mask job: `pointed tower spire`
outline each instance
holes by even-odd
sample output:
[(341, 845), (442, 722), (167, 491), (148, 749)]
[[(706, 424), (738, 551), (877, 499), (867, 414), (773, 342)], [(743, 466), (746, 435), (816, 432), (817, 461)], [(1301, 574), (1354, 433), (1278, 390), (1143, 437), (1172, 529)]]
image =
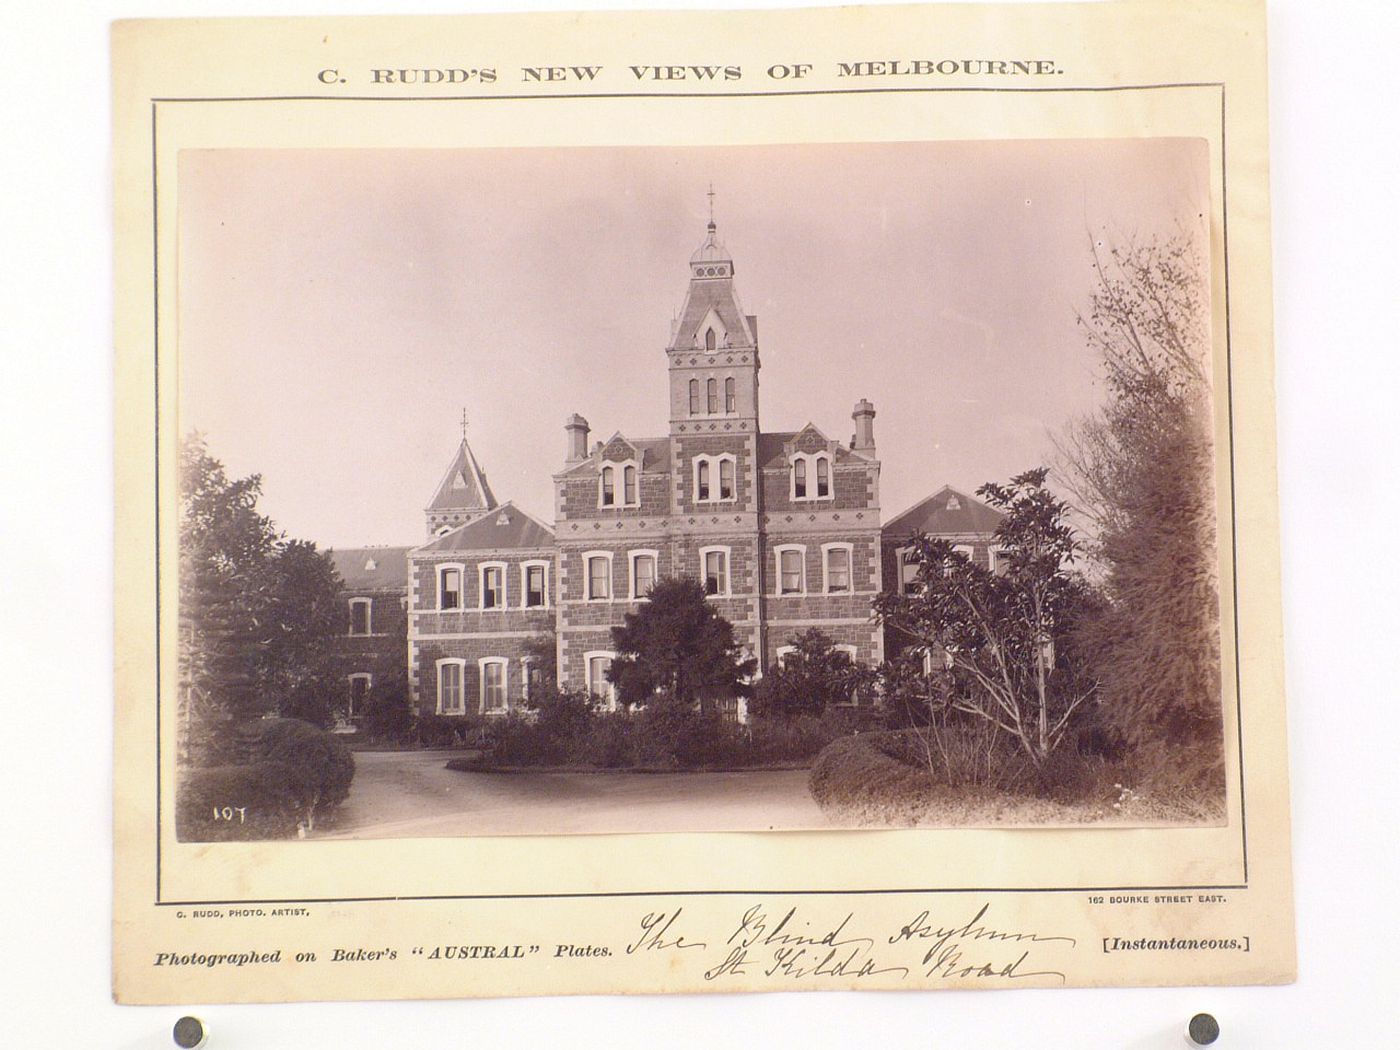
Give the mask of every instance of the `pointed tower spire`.
[(474, 455), (466, 438), (467, 416), (464, 408), (462, 416), (462, 438), (432, 499), (425, 509), (427, 530), (430, 536), (468, 522), (497, 507), (498, 503), (481, 468)]

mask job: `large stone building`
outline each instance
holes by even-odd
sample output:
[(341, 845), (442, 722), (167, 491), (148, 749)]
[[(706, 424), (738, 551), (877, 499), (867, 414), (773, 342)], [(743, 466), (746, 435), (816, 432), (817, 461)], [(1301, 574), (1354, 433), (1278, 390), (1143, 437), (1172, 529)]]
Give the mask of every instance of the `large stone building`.
[[(519, 705), (538, 682), (528, 642), (553, 632), (560, 684), (612, 699), (604, 673), (613, 656), (611, 630), (643, 602), (654, 580), (672, 575), (697, 579), (761, 669), (776, 665), (800, 633), (818, 627), (857, 662), (877, 664), (885, 657), (885, 638), (869, 613), (875, 594), (904, 580), (898, 541), (920, 530), (950, 535), (976, 558), (994, 558), (988, 544), (999, 515), (966, 495), (945, 489), (896, 518), (883, 538), (874, 406), (863, 398), (853, 406), (854, 435), (844, 443), (809, 421), (791, 430), (764, 430), (760, 409), (758, 318), (744, 311), (736, 290), (734, 261), (717, 239), (714, 221), (691, 259), (683, 302), (664, 351), (669, 425), (664, 436), (631, 436), (620, 429), (590, 444), (591, 425), (578, 414), (565, 420), (564, 462), (554, 476), (553, 528), (508, 502), (498, 503), (464, 436), (426, 512), (427, 542), (415, 548), (363, 548), (334, 555), (346, 581), (350, 633), (382, 623), (377, 605), (399, 596), (407, 619), (407, 660), (412, 691), (419, 713), (503, 712)], [(351, 671), (352, 696), (368, 687), (364, 671)], [(398, 571), (374, 576), (370, 563)]]

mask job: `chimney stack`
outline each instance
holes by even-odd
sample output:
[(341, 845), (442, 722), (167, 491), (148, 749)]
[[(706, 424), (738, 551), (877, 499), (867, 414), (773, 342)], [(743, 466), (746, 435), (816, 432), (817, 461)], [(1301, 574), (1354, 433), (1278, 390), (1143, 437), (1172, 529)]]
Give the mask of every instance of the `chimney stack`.
[(873, 404), (863, 397), (854, 407), (852, 415), (856, 427), (855, 438), (853, 448), (858, 451), (873, 452), (875, 448), (875, 443), (873, 435), (873, 421), (876, 414)]
[(588, 441), (590, 430), (588, 422), (581, 416), (576, 413), (571, 415), (566, 419), (565, 428), (568, 438), (566, 463), (571, 464), (578, 463), (588, 457)]

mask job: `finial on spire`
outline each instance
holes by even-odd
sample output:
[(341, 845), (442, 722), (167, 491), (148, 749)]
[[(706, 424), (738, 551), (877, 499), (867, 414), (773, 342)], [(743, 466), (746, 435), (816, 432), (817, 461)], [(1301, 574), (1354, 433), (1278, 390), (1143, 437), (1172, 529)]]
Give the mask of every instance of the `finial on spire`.
[(713, 232), (716, 227), (714, 217), (714, 202), (715, 192), (713, 188), (713, 183), (711, 180), (707, 194), (709, 200), (709, 220), (707, 229)]
[(462, 410), (461, 421), (462, 439), (465, 443), (468, 427), (468, 418), (465, 406)]

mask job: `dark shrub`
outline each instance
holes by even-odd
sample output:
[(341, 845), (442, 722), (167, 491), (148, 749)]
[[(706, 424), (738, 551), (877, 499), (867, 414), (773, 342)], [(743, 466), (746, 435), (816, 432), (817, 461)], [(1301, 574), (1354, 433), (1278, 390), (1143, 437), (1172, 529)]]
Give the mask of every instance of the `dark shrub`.
[(891, 756), (876, 743), (879, 738), (897, 735), (890, 733), (845, 736), (835, 740), (822, 750), (813, 764), (808, 780), (809, 788), (815, 800), (824, 808), (860, 817), (877, 817), (883, 821), (914, 823), (922, 814), (939, 789), (927, 770)]
[(542, 761), (560, 762), (579, 755), (581, 748), (588, 739), (596, 708), (596, 702), (587, 692), (560, 690), (549, 685), (538, 692), (531, 705), (535, 715), (534, 723), (539, 735), (537, 746), (543, 756)]
[(846, 725), (846, 719), (830, 710), (820, 718), (808, 715), (783, 718), (755, 718), (748, 727), (746, 748), (747, 760), (753, 763), (800, 762), (812, 759), (831, 741), (850, 732)]
[(446, 747), (458, 745), (463, 741), (464, 720), (429, 713), (418, 715), (414, 730), (418, 744), (428, 747)]
[(634, 735), (636, 743), (636, 762), (641, 765), (677, 768), (736, 764), (743, 761), (743, 743), (738, 728), (713, 711), (703, 712), (689, 705), (664, 698), (658, 698), (634, 717)]
[(294, 837), (303, 809), (302, 798), (304, 790), (302, 771), (295, 767), (275, 762), (188, 769), (182, 774), (177, 787), (176, 808), (177, 837), (182, 841), (230, 841)]
[(550, 748), (544, 746), (544, 735), (532, 720), (519, 712), (511, 711), (504, 715), (484, 719), (481, 728), (482, 744), (495, 765), (533, 765), (544, 764), (556, 760)]
[(253, 763), (272, 762), (294, 767), (297, 771), (308, 821), (343, 802), (348, 796), (354, 773), (354, 759), (346, 745), (336, 736), (298, 719), (265, 719), (250, 726), (246, 736), (250, 758)]
[(593, 717), (587, 734), (579, 743), (574, 753), (577, 760), (591, 763), (603, 768), (613, 769), (630, 767), (636, 763), (633, 728), (633, 716), (623, 712), (603, 712)]

